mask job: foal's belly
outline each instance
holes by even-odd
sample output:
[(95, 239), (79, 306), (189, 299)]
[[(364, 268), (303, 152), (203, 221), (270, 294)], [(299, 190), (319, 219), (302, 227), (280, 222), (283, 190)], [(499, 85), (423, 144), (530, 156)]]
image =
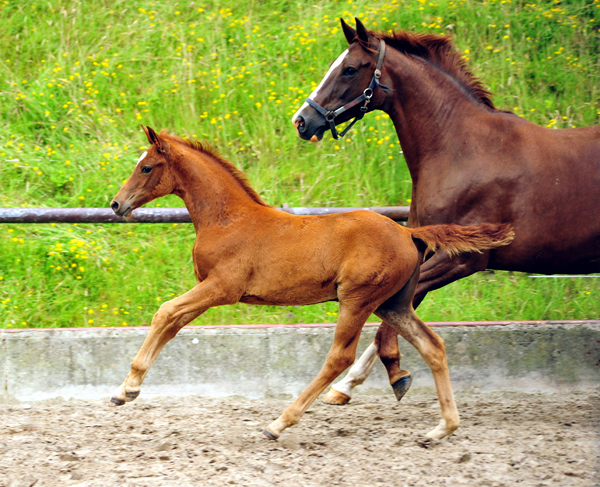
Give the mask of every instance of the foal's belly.
[(282, 306), (294, 306), (316, 304), (329, 301), (337, 301), (337, 294), (333, 288), (324, 290), (320, 289), (296, 289), (282, 289), (252, 294), (252, 291), (243, 295), (239, 302), (247, 304)]

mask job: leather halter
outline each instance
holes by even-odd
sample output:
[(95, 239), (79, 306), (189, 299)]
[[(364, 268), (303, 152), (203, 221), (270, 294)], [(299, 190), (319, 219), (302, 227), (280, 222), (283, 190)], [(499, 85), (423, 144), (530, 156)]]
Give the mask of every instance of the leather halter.
[[(305, 101), (324, 117), (328, 123), (333, 137), (336, 140), (342, 138), (357, 121), (362, 119), (368, 110), (368, 106), (373, 95), (376, 85), (386, 93), (392, 90), (387, 86), (380, 84), (379, 80), (381, 76), (381, 68), (383, 63), (385, 52), (385, 42), (380, 38), (380, 48), (376, 67), (370, 84), (359, 97), (335, 110), (327, 110), (321, 106), (309, 97)], [(364, 105), (360, 107), (360, 112), (350, 124), (342, 132), (338, 134), (336, 127), (335, 119), (341, 114), (364, 101)]]

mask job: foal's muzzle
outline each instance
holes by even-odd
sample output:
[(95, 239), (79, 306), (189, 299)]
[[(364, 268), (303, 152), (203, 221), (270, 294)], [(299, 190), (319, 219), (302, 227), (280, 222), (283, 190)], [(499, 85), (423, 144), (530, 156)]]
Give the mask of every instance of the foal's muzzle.
[(130, 201), (127, 202), (123, 204), (120, 204), (117, 200), (113, 200), (110, 205), (110, 206), (113, 211), (117, 216), (126, 217), (132, 210), (132, 205)]

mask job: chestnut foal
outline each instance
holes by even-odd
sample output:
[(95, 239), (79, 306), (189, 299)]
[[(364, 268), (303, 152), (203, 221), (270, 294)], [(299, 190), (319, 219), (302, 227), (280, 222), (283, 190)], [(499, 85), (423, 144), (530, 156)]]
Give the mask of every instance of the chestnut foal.
[(132, 174), (110, 204), (117, 215), (126, 217), (136, 208), (166, 194), (176, 194), (182, 198), (191, 216), (197, 235), (193, 250), (194, 269), (198, 282), (190, 291), (162, 305), (153, 318), (149, 333), (133, 362), (128, 376), (111, 399), (112, 405), (121, 405), (138, 397), (142, 382), (162, 348), (183, 327), (211, 307), (240, 302), (270, 305), (303, 305), (335, 300), (339, 301), (339, 317), (332, 346), (321, 371), (294, 403), (263, 432), (268, 439), (276, 439), (287, 428), (297, 423), (311, 404), (354, 360), (360, 333), (369, 315), (374, 313), (395, 329), (417, 349), (432, 370), (441, 406), (441, 423), (427, 435), (439, 439), (453, 432), (460, 423), (452, 392), (443, 341), (415, 315), (412, 301), (424, 254), (440, 248), (452, 253), (479, 251), (509, 244), (514, 234), (508, 225), (483, 224), (470, 227), (446, 225), (408, 229), (374, 212), (362, 211), (323, 216), (294, 216), (273, 208), (263, 202), (240, 171), (208, 147), (146, 128), (145, 132), (152, 146), (141, 157)]

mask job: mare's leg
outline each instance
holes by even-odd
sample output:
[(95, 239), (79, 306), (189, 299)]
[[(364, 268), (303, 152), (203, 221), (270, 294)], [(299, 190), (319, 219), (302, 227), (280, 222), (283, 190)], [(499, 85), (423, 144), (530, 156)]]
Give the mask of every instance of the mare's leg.
[(401, 354), (398, 345), (398, 332), (390, 325), (384, 322), (380, 326), (374, 340), (351, 368), (347, 375), (339, 382), (332, 386), (328, 393), (322, 399), (323, 403), (334, 405), (345, 405), (350, 401), (353, 389), (364, 382), (371, 372), (378, 358), (380, 358), (386, 368), (390, 382), (398, 400), (400, 400), (409, 389), (412, 379), (409, 371), (400, 369)]
[[(339, 382), (331, 387), (328, 393), (323, 396), (322, 400), (325, 404), (336, 405), (345, 405), (351, 400), (352, 390), (357, 386), (363, 383), (370, 374), (379, 356), (378, 349), (375, 339), (366, 349), (358, 360), (354, 363), (346, 376)], [(379, 329), (384, 326), (383, 322)]]
[(437, 251), (434, 256), (421, 265), (420, 273), (421, 271), (419, 282), (415, 294), (415, 302), (420, 303), (426, 294), (431, 291), (442, 287), (455, 281), (486, 269), (489, 261), (490, 254), (490, 250), (486, 250), (481, 253), (473, 252), (452, 256), (444, 251)]
[(130, 372), (124, 382), (117, 390), (111, 398), (111, 405), (119, 406), (136, 398), (140, 392), (140, 387), (148, 371), (167, 342), (174, 338), (180, 329), (211, 307), (216, 305), (223, 304), (223, 294), (219, 287), (212, 283), (204, 281), (183, 295), (170, 301), (163, 303), (153, 318), (150, 330), (138, 353), (132, 363)]
[(341, 301), (340, 306), (340, 314), (334, 337), (334, 342), (328, 354), (324, 365), (316, 377), (294, 402), (289, 406), (277, 420), (270, 424), (263, 434), (269, 439), (277, 439), (283, 430), (297, 424), (305, 412), (326, 387), (354, 361), (356, 350), (362, 327), (373, 310), (372, 308), (362, 310), (345, 306)]

